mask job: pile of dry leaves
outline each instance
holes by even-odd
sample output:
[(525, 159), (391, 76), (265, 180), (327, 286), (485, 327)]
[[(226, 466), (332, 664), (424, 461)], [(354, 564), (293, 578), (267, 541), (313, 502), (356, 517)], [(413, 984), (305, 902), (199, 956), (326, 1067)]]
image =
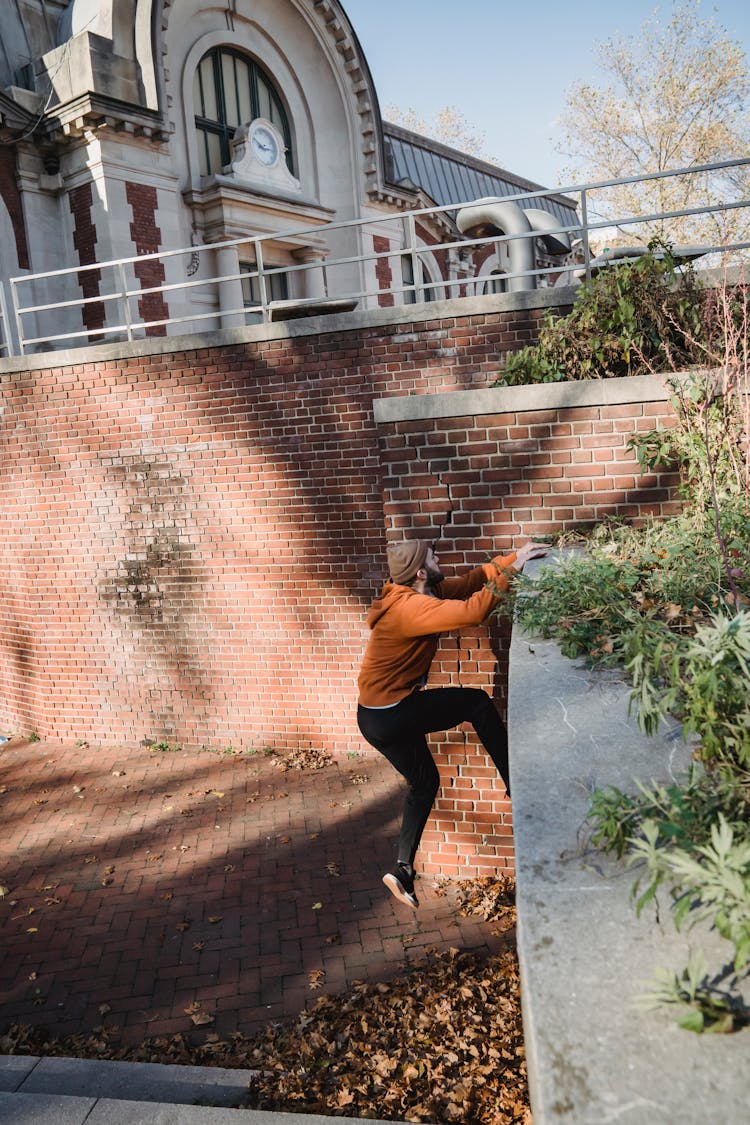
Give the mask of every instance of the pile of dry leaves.
[[(124, 1059), (140, 1061), (247, 1068), (257, 1070), (245, 1106), (262, 1109), (451, 1125), (530, 1125), (517, 959), (509, 947), (493, 957), (469, 952), (428, 950), (422, 959), (413, 961), (406, 972), (387, 983), (357, 983), (341, 996), (322, 996), (291, 1023), (271, 1026), (254, 1038), (236, 1034), (224, 1041), (211, 1032), (201, 1044), (192, 1044), (183, 1036), (149, 1040), (137, 1048), (123, 1048), (109, 1042), (104, 1028), (91, 1037), (48, 1038), (38, 1029), (15, 1027), (0, 1039), (0, 1052)], [(458, 892), (461, 913), (480, 913), (506, 930), (513, 922), (515, 909), (512, 880), (487, 878), (448, 884)]]
[(518, 969), (514, 953), (508, 950), (488, 959), (454, 950), (432, 954), (389, 984), (357, 985), (343, 997), (322, 998), (289, 1028), (269, 1029), (253, 1046), (250, 1063), (261, 1072), (252, 1085), (249, 1104), (259, 1109), (292, 1110), (405, 1121), (480, 1125), (509, 1125), (529, 1120), (525, 1060), (518, 994)]
[(315, 770), (322, 769), (333, 761), (332, 755), (326, 751), (311, 747), (299, 747), (282, 756), (274, 757), (274, 764), (284, 772), (307, 769)]

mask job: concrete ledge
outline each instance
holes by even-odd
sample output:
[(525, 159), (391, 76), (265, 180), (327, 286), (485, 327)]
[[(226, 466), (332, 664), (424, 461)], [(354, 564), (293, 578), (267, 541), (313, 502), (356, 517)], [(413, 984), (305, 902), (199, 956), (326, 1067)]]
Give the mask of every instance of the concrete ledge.
[(91, 1114), (96, 1104), (95, 1099), (63, 1096), (54, 1094), (24, 1095), (0, 1092), (0, 1124), (5, 1125), (80, 1125), (91, 1120)]
[(548, 384), (538, 384), (513, 387), (502, 387), (421, 395), (398, 396), (374, 401), (374, 416), (377, 424), (438, 418), (476, 416), (527, 411), (554, 410), (579, 407), (591, 407), (668, 400), (669, 394), (666, 384), (656, 377), (648, 375), (598, 380), (594, 379)]
[(199, 1100), (218, 1106), (233, 1106), (243, 1099), (253, 1072), (249, 1070), (115, 1061), (50, 1057), (41, 1059), (17, 1089), (24, 1094), (54, 1093), (63, 1095), (173, 1103), (189, 1105)]
[(13, 1092), (19, 1088), (40, 1061), (37, 1056), (23, 1056), (9, 1055), (0, 1057), (0, 1092)]
[[(679, 1029), (667, 1013), (637, 1011), (632, 1003), (659, 964), (677, 970), (688, 961), (691, 933), (677, 935), (664, 900), (661, 929), (648, 908), (638, 920), (629, 896), (634, 875), (596, 853), (581, 855), (579, 835), (593, 789), (612, 785), (633, 792), (633, 778), (667, 780), (684, 772), (690, 756), (676, 725), (662, 737), (645, 738), (627, 715), (628, 687), (618, 673), (594, 673), (561, 655), (557, 644), (526, 636), (516, 627), (512, 636), (509, 678), (509, 722), (516, 857), (519, 953), (532, 1112), (535, 1125), (706, 1125), (707, 1121), (730, 1125), (749, 1120), (750, 1092), (747, 1074), (750, 1033), (698, 1036)], [(712, 969), (722, 968), (730, 946), (715, 935), (699, 932)], [(531, 576), (541, 568), (538, 561), (527, 568)]]
[(209, 348), (288, 339), (337, 332), (351, 332), (405, 325), (417, 332), (426, 324), (448, 319), (463, 321), (472, 316), (525, 310), (569, 307), (575, 299), (577, 288), (560, 288), (456, 298), (420, 304), (346, 311), (238, 328), (187, 333), (125, 341), (77, 346), (13, 357), (0, 358), (0, 374), (60, 368), (77, 364), (124, 360), (141, 357), (184, 352), (189, 353)]
[[(0, 1056), (0, 1125), (106, 1125), (234, 1125), (241, 1120), (246, 1125), (300, 1125), (300, 1114), (231, 1108), (242, 1104), (253, 1070), (50, 1057)], [(356, 1125), (355, 1119), (304, 1113), (304, 1125)], [(374, 1120), (371, 1125), (387, 1125)]]

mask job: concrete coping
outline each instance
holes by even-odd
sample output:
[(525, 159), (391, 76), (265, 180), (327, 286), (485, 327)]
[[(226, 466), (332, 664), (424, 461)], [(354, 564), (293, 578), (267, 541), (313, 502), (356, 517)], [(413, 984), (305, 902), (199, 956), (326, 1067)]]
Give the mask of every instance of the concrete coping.
[(301, 318), (282, 318), (281, 306), (270, 322), (234, 328), (193, 331), (187, 330), (181, 334), (71, 346), (31, 353), (21, 356), (0, 357), (0, 374), (59, 368), (86, 363), (125, 361), (129, 359), (183, 353), (187, 355), (213, 348), (267, 343), (333, 333), (394, 330), (407, 336), (441, 320), (467, 321), (473, 317), (571, 306), (575, 298), (577, 288), (560, 288), (454, 298), (414, 305), (410, 304), (371, 308), (347, 307), (351, 302), (330, 302), (327, 309), (310, 303), (306, 311), (312, 314)]
[[(723, 968), (731, 946), (705, 929), (676, 933), (664, 895), (659, 924), (651, 907), (638, 920), (630, 895), (635, 873), (584, 846), (581, 831), (594, 789), (612, 786), (635, 793), (634, 779), (668, 781), (685, 774), (691, 754), (676, 723), (655, 738), (642, 735), (628, 711), (629, 686), (617, 671), (593, 672), (581, 661), (564, 658), (556, 643), (527, 635), (515, 626), (510, 649), (508, 717), (516, 858), (519, 954), (531, 1104), (535, 1125), (676, 1125), (731, 1124), (750, 1120), (748, 1065), (750, 1032), (701, 1036), (679, 1029), (670, 1013), (637, 1009), (634, 1001), (652, 979), (657, 965), (681, 971), (698, 941), (706, 953), (711, 972)], [(527, 565), (532, 578), (544, 566), (559, 565), (559, 555)]]
[(594, 379), (505, 387), (493, 387), (428, 394), (397, 396), (374, 400), (374, 419), (379, 424), (510, 413), (620, 405), (636, 403), (668, 401), (671, 393), (664, 377), (644, 375), (607, 379)]

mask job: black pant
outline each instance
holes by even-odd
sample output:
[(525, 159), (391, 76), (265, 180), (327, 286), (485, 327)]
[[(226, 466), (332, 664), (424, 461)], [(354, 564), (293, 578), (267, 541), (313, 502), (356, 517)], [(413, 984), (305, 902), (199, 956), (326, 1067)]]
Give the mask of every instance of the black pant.
[(406, 780), (409, 786), (404, 805), (397, 860), (412, 864), (439, 787), (439, 775), (424, 734), (447, 730), (465, 721), (470, 722), (498, 770), (509, 792), (508, 747), (506, 730), (491, 699), (482, 689), (450, 687), (413, 692), (394, 707), (380, 710), (359, 706), (357, 715), (359, 728), (365, 739), (384, 756)]

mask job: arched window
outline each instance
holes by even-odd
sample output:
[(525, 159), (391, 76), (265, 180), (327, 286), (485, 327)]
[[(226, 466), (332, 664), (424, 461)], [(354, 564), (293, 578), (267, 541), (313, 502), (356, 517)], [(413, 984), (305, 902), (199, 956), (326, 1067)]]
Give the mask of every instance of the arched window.
[(496, 293), (504, 293), (509, 291), (508, 280), (504, 271), (499, 269), (493, 269), (490, 275), (490, 280), (486, 282), (484, 290), (485, 294)]
[[(419, 261), (421, 295), (415, 288), (405, 288), (402, 297), (403, 303), (408, 304), (433, 301), (439, 299), (438, 286), (434, 283), (423, 261)], [(402, 280), (405, 287), (414, 286), (414, 278), (413, 259), (411, 254), (406, 254), (401, 257), (402, 273)]]
[(261, 116), (269, 120), (281, 131), (287, 150), (287, 162), (292, 172), (294, 168), (289, 121), (280, 97), (271, 79), (255, 61), (232, 48), (218, 47), (207, 53), (199, 64), (194, 77), (194, 93), (195, 121), (198, 137), (201, 176), (215, 173), (231, 162), (230, 142), (237, 127)]

